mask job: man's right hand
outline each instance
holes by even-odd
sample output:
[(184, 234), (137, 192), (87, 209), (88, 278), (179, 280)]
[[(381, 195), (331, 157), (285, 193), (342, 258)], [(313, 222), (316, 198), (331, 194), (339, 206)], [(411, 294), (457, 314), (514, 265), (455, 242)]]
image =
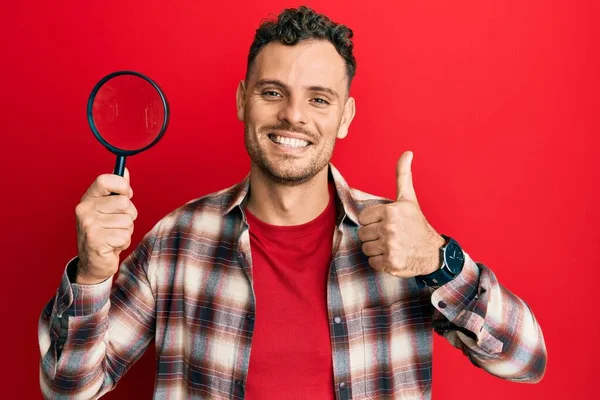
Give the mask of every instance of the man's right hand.
[(105, 174), (98, 176), (83, 196), (76, 208), (78, 251), (79, 258), (77, 267), (76, 284), (96, 284), (104, 281), (116, 273), (119, 266), (119, 253), (129, 247), (134, 227), (134, 221), (137, 217), (138, 213), (131, 200), (133, 193), (129, 181), (129, 171), (125, 169), (124, 177), (112, 174)]

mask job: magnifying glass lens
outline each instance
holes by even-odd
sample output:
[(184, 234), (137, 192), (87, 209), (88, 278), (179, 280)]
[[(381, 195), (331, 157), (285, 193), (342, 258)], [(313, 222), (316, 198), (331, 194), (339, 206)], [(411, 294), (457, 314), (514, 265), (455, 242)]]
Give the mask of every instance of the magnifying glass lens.
[(95, 96), (92, 106), (92, 118), (98, 132), (106, 142), (119, 149), (127, 151), (133, 151), (144, 148), (156, 140), (161, 132), (165, 118), (165, 111), (163, 100), (154, 86), (144, 79), (138, 76), (130, 74), (124, 74), (113, 77), (101, 86)]

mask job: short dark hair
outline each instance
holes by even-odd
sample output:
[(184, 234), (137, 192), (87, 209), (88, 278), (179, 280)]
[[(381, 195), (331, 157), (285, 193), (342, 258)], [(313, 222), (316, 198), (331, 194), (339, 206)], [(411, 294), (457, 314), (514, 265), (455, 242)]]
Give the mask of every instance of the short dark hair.
[(278, 41), (285, 45), (293, 45), (306, 40), (326, 40), (333, 44), (338, 53), (342, 56), (345, 62), (349, 89), (356, 70), (356, 61), (352, 53), (353, 47), (353, 31), (345, 25), (334, 23), (325, 15), (319, 14), (304, 5), (297, 8), (289, 8), (284, 10), (278, 15), (276, 20), (269, 20), (263, 21), (257, 30), (248, 55), (246, 79), (248, 79), (254, 60), (262, 48), (271, 42)]

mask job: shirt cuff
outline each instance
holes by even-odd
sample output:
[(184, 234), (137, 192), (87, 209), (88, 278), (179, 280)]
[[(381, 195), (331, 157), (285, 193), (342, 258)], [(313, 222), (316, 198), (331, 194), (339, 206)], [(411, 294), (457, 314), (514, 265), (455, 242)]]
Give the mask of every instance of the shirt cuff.
[(87, 316), (97, 312), (105, 306), (109, 299), (112, 285), (112, 277), (98, 284), (88, 285), (73, 283), (70, 281), (68, 271), (76, 265), (78, 258), (77, 256), (69, 261), (65, 269), (61, 282), (55, 298), (55, 314), (59, 317), (65, 315), (77, 317), (80, 316)]
[[(489, 290), (481, 285), (481, 269), (465, 252), (465, 264), (461, 273), (452, 280), (439, 288), (432, 293), (432, 304), (453, 324), (466, 335), (462, 340), (466, 343), (473, 343), (468, 347), (477, 346), (488, 354), (497, 354), (503, 351), (503, 343), (492, 335), (485, 327), (486, 310), (489, 299)], [(468, 335), (464, 330), (471, 332)]]
[(432, 303), (449, 321), (453, 321), (460, 313), (470, 307), (477, 297), (479, 282), (480, 270), (476, 263), (472, 260), (468, 254), (464, 251), (465, 261), (462, 271), (452, 280), (434, 290), (431, 296)]

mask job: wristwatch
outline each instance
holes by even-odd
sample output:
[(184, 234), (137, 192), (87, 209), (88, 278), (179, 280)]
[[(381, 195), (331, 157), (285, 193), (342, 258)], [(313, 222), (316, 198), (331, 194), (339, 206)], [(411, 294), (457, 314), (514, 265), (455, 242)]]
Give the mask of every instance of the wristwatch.
[(418, 285), (421, 287), (427, 286), (437, 288), (454, 279), (462, 270), (464, 263), (464, 255), (462, 249), (458, 243), (452, 238), (442, 234), (441, 236), (447, 241), (439, 250), (440, 252), (440, 257), (441, 267), (432, 273), (427, 275), (421, 275), (415, 277)]

